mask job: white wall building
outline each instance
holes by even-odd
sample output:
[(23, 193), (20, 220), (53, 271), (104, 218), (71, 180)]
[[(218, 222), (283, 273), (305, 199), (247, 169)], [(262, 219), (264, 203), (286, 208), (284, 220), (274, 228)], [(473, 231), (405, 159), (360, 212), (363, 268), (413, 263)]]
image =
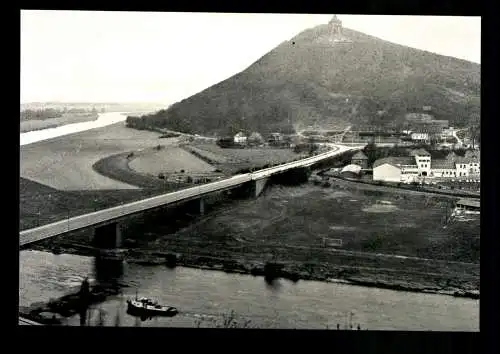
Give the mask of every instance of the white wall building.
[(241, 144), (246, 144), (247, 140), (247, 136), (242, 132), (238, 132), (234, 137), (234, 143)]
[(412, 132), (410, 136), (413, 141), (418, 141), (422, 142), (429, 141), (430, 137), (429, 138), (429, 133), (416, 132)]

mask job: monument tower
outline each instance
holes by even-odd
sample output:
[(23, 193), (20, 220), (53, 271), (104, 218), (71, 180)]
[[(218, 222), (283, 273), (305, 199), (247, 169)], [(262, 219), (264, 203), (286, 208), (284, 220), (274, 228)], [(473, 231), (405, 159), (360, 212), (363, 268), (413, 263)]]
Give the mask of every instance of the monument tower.
[(332, 39), (341, 37), (342, 33), (342, 21), (339, 20), (335, 14), (332, 19), (331, 19), (329, 23), (331, 34)]

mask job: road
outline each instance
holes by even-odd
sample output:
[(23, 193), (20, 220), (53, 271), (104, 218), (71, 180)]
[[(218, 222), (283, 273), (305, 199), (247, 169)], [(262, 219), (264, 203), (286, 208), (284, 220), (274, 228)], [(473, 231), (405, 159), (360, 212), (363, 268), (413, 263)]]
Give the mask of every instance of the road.
[(18, 321), (18, 325), (42, 325), (42, 324), (32, 321), (28, 319), (22, 318), (24, 317), (19, 316)]
[(247, 182), (262, 179), (270, 176), (293, 168), (309, 166), (319, 161), (335, 156), (339, 155), (347, 151), (359, 149), (359, 147), (349, 147), (340, 145), (328, 144), (332, 149), (327, 152), (303, 159), (260, 170), (250, 173), (237, 175), (229, 178), (194, 187), (188, 188), (174, 192), (110, 208), (87, 214), (74, 217), (20, 232), (20, 245), (22, 246), (68, 232), (117, 220), (136, 213), (161, 206), (183, 201), (191, 200), (215, 192), (230, 189)]

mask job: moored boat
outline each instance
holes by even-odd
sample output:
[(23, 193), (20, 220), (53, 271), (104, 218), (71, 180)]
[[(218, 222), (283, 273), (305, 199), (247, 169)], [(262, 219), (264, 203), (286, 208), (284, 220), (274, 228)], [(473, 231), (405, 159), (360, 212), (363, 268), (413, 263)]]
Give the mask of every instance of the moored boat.
[(127, 312), (132, 315), (137, 316), (146, 317), (161, 316), (172, 317), (178, 314), (178, 310), (174, 307), (170, 306), (164, 306), (157, 303), (148, 298), (145, 297), (131, 299), (127, 300)]

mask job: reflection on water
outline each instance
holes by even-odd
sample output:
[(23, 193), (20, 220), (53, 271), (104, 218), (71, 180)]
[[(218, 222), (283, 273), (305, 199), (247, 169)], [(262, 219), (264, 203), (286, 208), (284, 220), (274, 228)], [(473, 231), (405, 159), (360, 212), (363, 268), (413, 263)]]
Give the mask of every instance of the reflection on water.
[(123, 275), (124, 269), (124, 265), (122, 260), (110, 258), (103, 255), (99, 255), (94, 257), (94, 263), (93, 271), (95, 275), (96, 282), (102, 284), (109, 284), (120, 283)]
[[(224, 317), (233, 310), (239, 322), (251, 321), (251, 326), (266, 328), (336, 328), (338, 323), (341, 329), (352, 322), (354, 329), (359, 323), (362, 329), (385, 330), (423, 330), (466, 331), (479, 329), (479, 301), (433, 294), (412, 293), (340, 284), (332, 284), (310, 281), (300, 281), (296, 283), (281, 279), (268, 284), (261, 277), (178, 267), (172, 270), (164, 266), (146, 267), (124, 262), (122, 272), (113, 273), (127, 286), (122, 289), (122, 294), (108, 299), (93, 309), (89, 315), (91, 323), (96, 324), (100, 321), (112, 327), (118, 322), (123, 326), (174, 327), (196, 327), (198, 322), (211, 323), (215, 320), (223, 322)], [(20, 305), (24, 306), (65, 294), (60, 288), (65, 286), (66, 293), (73, 288), (74, 280), (90, 274), (93, 278), (111, 277), (108, 271), (101, 273), (103, 263), (88, 257), (69, 255), (55, 255), (43, 252), (23, 251), (20, 255)], [(144, 322), (137, 318), (126, 314), (126, 300), (136, 296), (136, 290), (138, 295), (152, 298), (161, 304), (176, 307), (180, 312), (177, 316), (170, 318), (157, 317)], [(70, 325), (79, 325), (79, 317), (69, 319)]]

